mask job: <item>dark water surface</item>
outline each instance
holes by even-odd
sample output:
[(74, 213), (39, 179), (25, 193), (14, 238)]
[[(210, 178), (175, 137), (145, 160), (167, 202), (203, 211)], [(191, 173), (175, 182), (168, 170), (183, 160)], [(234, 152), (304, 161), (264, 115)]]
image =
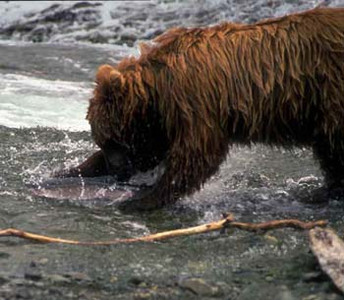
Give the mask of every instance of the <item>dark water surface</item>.
[[(324, 182), (319, 168), (308, 149), (282, 150), (256, 145), (249, 148), (235, 147), (217, 175), (210, 179), (201, 191), (169, 208), (144, 213), (122, 214), (112, 203), (113, 199), (94, 200), (81, 197), (61, 200), (33, 196), (29, 186), (46, 180), (54, 169), (76, 165), (97, 149), (91, 139), (88, 125), (84, 118), (96, 67), (103, 63), (114, 63), (125, 55), (137, 53), (125, 46), (98, 46), (1, 42), (0, 47), (0, 225), (1, 229), (11, 227), (62, 238), (87, 241), (134, 237), (167, 230), (188, 227), (220, 219), (223, 212), (233, 212), (239, 221), (256, 222), (294, 217), (304, 220), (328, 219), (332, 227), (343, 235), (344, 199), (324, 199), (316, 204), (311, 193)], [(309, 249), (307, 233), (290, 229), (281, 229), (266, 233), (251, 233), (233, 230), (223, 234), (215, 233), (179, 238), (153, 243), (122, 244), (109, 247), (91, 247), (42, 244), (11, 238), (0, 238), (0, 299), (211, 299), (328, 299), (343, 299), (339, 293), (322, 273)]]

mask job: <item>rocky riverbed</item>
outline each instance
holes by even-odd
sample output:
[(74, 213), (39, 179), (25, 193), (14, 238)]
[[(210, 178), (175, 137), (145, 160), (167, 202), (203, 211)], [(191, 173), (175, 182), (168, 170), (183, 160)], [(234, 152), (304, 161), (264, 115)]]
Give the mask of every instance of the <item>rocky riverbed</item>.
[[(264, 18), (302, 10), (318, 5), (320, 1), (293, 0), (225, 1), (215, 0), (181, 1), (92, 2), (44, 1), (39, 4), (27, 2), (0, 2), (0, 40), (0, 229), (12, 227), (58, 237), (88, 241), (135, 237), (161, 231), (198, 225), (220, 219), (223, 212), (233, 212), (238, 220), (249, 222), (260, 222), (274, 219), (295, 218), (306, 220), (328, 219), (332, 227), (343, 236), (344, 207), (342, 198), (331, 198), (315, 203), (311, 195), (314, 190), (323, 184), (323, 177), (309, 149), (273, 149), (258, 145), (248, 147), (234, 147), (219, 173), (210, 180), (200, 192), (183, 199), (173, 207), (145, 213), (123, 214), (111, 205), (111, 199), (96, 200), (50, 199), (34, 196), (30, 191), (30, 185), (39, 184), (50, 176), (53, 169), (75, 165), (96, 150), (85, 117), (88, 101), (92, 94), (93, 80), (97, 66), (103, 63), (115, 63), (127, 55), (138, 55), (137, 44), (149, 40), (170, 27), (210, 25), (224, 20), (251, 22)], [(290, 229), (280, 229), (264, 233), (251, 233), (235, 230), (178, 238), (161, 242), (89, 247), (41, 244), (8, 237), (0, 239), (0, 299), (148, 299), (323, 300), (338, 300), (344, 298), (322, 271), (310, 250), (307, 232)], [(324, 1), (324, 5), (344, 6), (343, 0)]]

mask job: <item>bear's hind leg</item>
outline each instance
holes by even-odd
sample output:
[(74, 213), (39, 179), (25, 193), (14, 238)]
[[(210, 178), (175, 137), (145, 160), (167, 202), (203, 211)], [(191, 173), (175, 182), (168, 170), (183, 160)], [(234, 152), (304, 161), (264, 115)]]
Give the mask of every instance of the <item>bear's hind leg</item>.
[(317, 139), (313, 146), (313, 150), (315, 158), (319, 161), (321, 169), (324, 173), (326, 187), (332, 190), (340, 188), (344, 190), (344, 147), (343, 145), (344, 139), (338, 138), (334, 139), (332, 143), (325, 137)]

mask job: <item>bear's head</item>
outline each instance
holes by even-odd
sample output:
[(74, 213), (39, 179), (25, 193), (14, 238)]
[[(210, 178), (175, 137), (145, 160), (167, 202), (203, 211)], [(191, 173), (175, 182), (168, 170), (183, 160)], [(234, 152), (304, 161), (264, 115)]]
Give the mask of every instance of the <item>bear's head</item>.
[(96, 77), (96, 86), (93, 97), (90, 101), (87, 118), (91, 126), (92, 135), (96, 143), (102, 150), (106, 158), (109, 174), (116, 174), (119, 180), (125, 180), (138, 171), (144, 172), (155, 167), (165, 158), (168, 147), (168, 144), (159, 111), (152, 96), (151, 86), (146, 85), (141, 70), (130, 66), (122, 70), (117, 69), (109, 65), (104, 65), (99, 68)]

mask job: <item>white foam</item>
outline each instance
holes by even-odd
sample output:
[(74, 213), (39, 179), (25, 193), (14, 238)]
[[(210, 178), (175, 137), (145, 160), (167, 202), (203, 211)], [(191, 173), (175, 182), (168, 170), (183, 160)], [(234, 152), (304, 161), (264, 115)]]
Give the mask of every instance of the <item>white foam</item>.
[(85, 118), (88, 104), (88, 100), (91, 96), (92, 90), (89, 83), (81, 82), (72, 82), (57, 80), (49, 80), (21, 75), (12, 74), (0, 75), (0, 125), (17, 128), (24, 127), (34, 127), (38, 126), (51, 127), (59, 129), (78, 131), (89, 130), (89, 125)]

